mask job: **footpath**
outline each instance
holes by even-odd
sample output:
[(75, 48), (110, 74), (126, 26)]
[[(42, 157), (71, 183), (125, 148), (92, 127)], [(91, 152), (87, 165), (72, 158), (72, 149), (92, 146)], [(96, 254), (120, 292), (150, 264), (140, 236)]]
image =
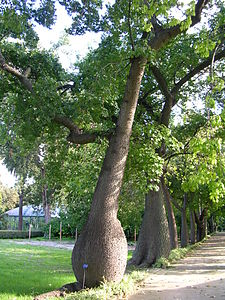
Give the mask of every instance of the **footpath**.
[(225, 232), (221, 233), (217, 233), (199, 246), (194, 250), (185, 258), (174, 264), (169, 269), (151, 269), (149, 272), (149, 276), (136, 294), (132, 295), (127, 299), (132, 300), (182, 300), (225, 299)]

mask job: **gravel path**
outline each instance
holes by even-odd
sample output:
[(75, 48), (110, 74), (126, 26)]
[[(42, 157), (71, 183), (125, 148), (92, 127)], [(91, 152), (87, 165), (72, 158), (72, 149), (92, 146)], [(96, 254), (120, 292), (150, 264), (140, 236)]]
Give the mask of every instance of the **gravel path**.
[(217, 299), (225, 299), (225, 233), (217, 233), (193, 251), (185, 258), (175, 264), (170, 268), (165, 270), (161, 269), (154, 269), (149, 271), (150, 275), (149, 276), (137, 294), (133, 295), (128, 298), (130, 300), (177, 300), (186, 299), (184, 300)]

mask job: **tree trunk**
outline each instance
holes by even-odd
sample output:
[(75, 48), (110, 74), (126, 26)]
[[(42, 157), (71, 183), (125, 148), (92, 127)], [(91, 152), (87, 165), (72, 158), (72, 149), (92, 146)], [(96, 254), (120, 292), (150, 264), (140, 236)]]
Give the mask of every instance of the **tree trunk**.
[(136, 247), (131, 260), (130, 259), (129, 263), (137, 266), (150, 266), (155, 263), (158, 258), (163, 257), (168, 257), (170, 250), (170, 243), (168, 225), (164, 203), (162, 186), (160, 183), (158, 191), (150, 191), (146, 194), (145, 205), (145, 211), (139, 235)]
[(209, 219), (208, 225), (210, 225), (208, 227), (209, 233), (214, 233), (215, 231), (215, 227), (213, 215), (211, 215)]
[(187, 218), (186, 214), (187, 202), (187, 194), (185, 193), (184, 195), (182, 211), (181, 212), (181, 247), (186, 247), (188, 244), (188, 233)]
[(176, 222), (173, 209), (171, 202), (170, 194), (168, 189), (165, 183), (164, 178), (162, 178), (162, 186), (164, 194), (164, 198), (167, 211), (168, 221), (169, 231), (170, 237), (170, 241), (171, 249), (175, 249), (178, 248), (178, 244), (177, 229)]
[(203, 240), (206, 236), (207, 232), (207, 209), (203, 209), (203, 210), (200, 215), (198, 219), (197, 213), (196, 215), (195, 213), (195, 218), (197, 226), (197, 241), (199, 242)]
[[(48, 188), (46, 184), (44, 184), (42, 190), (42, 200), (43, 208), (45, 219), (45, 224), (47, 224), (51, 221), (51, 217), (50, 204), (48, 203), (47, 190)], [(43, 167), (42, 166), (41, 171), (42, 178), (44, 181), (45, 177), (45, 168)]]
[(88, 220), (81, 233), (74, 247), (72, 255), (72, 264), (74, 272), (78, 282), (82, 283), (84, 272), (83, 265), (87, 263), (88, 267), (85, 272), (85, 287), (91, 287), (98, 285), (102, 280), (111, 281), (121, 281), (126, 267), (127, 255), (127, 242), (121, 224), (117, 218), (118, 204), (118, 198), (122, 182), (129, 147), (129, 143), (141, 82), (147, 60), (144, 58), (134, 58), (131, 63), (131, 67), (127, 81), (126, 88), (116, 128), (115, 133), (111, 138), (109, 144), (95, 191)]
[(195, 244), (196, 242), (196, 234), (195, 225), (195, 221), (194, 212), (192, 211), (190, 211), (190, 240), (191, 244)]
[(19, 219), (18, 226), (18, 230), (22, 231), (23, 227), (23, 192), (22, 190), (19, 196)]

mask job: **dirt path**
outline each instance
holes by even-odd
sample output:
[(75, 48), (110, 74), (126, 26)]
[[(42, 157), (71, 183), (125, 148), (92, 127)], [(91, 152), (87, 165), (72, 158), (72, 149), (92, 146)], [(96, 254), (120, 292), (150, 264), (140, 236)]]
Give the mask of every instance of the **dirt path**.
[(159, 269), (149, 270), (150, 274), (146, 281), (137, 294), (133, 295), (128, 298), (130, 300), (168, 300), (172, 299), (174, 300), (183, 299), (187, 300), (212, 299), (225, 299), (225, 233), (218, 233), (205, 242), (185, 258), (172, 266), (173, 267), (165, 270)]
[[(52, 241), (48, 240), (44, 241), (30, 240), (31, 241), (27, 240), (13, 241), (14, 240), (10, 241), (19, 244), (25, 244), (34, 246), (38, 246), (51, 247), (64, 249), (73, 250), (74, 244), (73, 242), (63, 241), (63, 239), (60, 243), (60, 241)], [(129, 246), (128, 244), (128, 250), (134, 250), (134, 246)]]
[(66, 241), (49, 241), (51, 240), (42, 241), (32, 240), (32, 239), (29, 241), (30, 240), (13, 241), (12, 242), (19, 244), (25, 244), (35, 246), (40, 246), (49, 247), (65, 249), (72, 250), (74, 246), (74, 243)]

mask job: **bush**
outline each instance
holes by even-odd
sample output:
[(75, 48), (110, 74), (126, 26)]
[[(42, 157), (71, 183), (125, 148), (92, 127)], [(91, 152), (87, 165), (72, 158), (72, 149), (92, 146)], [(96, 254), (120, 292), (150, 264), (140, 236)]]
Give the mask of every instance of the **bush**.
[[(28, 238), (29, 236), (29, 232), (27, 231), (11, 230), (0, 230), (0, 239), (6, 239), (23, 238)], [(41, 231), (31, 231), (31, 237), (41, 237), (45, 234)]]
[(44, 235), (46, 238), (49, 234), (49, 225), (51, 225), (51, 236), (54, 237), (59, 237), (60, 229), (60, 220), (58, 218), (54, 218), (56, 219), (52, 219), (48, 224), (45, 224), (44, 229)]
[[(76, 222), (74, 222), (73, 218), (70, 214), (60, 213), (60, 218), (52, 218), (52, 220), (47, 224), (45, 224), (44, 229), (44, 233), (46, 237), (49, 235), (49, 225), (51, 225), (51, 236), (54, 237), (59, 237), (60, 233), (60, 222), (62, 222), (62, 236), (65, 237), (73, 237), (75, 236), (76, 228)], [(78, 226), (78, 231), (80, 227), (81, 226)]]

